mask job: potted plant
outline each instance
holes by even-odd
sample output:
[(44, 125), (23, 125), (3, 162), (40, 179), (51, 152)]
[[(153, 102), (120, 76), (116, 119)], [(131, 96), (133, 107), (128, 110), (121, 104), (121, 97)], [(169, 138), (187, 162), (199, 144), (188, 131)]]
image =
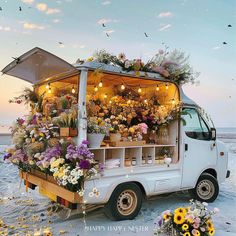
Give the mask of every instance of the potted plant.
[(108, 117), (105, 121), (109, 124), (109, 133), (110, 141), (113, 142), (117, 142), (121, 140), (120, 126), (119, 117), (117, 117), (113, 115), (111, 115), (109, 119)]
[(73, 109), (72, 109), (68, 111), (70, 112), (62, 112), (59, 117), (56, 118), (55, 121), (56, 124), (59, 125), (60, 129), (60, 136), (63, 137), (74, 137), (78, 135), (77, 124), (77, 111)]
[(100, 147), (105, 135), (107, 131), (106, 125), (102, 118), (92, 117), (91, 116), (88, 122), (87, 131), (87, 136), (90, 148), (96, 148)]

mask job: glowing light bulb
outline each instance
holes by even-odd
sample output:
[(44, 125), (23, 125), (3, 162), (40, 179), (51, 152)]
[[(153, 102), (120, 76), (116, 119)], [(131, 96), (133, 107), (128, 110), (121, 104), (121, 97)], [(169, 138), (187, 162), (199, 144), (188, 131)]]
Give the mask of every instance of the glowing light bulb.
[(127, 103), (130, 104), (131, 102), (131, 100), (128, 100)]
[(167, 83), (165, 87), (166, 89), (167, 91), (169, 87)]
[(148, 103), (147, 99), (145, 99), (144, 102), (147, 103)]
[(174, 105), (176, 103), (175, 99), (172, 99), (172, 104)]
[(111, 104), (112, 102), (110, 99), (109, 103)]
[(49, 89), (50, 88), (50, 84), (49, 82), (46, 86), (46, 89)]
[(97, 92), (98, 91), (98, 87), (96, 86), (94, 86), (94, 91)]
[(141, 87), (139, 87), (138, 92), (139, 93), (143, 92), (142, 91)]
[(49, 93), (51, 94), (52, 92), (51, 87), (49, 87), (48, 92)]
[(156, 87), (156, 91), (160, 91), (158, 90), (160, 89), (158, 85)]
[(122, 91), (123, 90), (125, 89), (125, 85), (123, 83), (121, 86)]
[(104, 94), (104, 99), (106, 99), (107, 98), (107, 94)]
[(101, 87), (103, 86), (103, 84), (101, 80), (98, 86)]
[(74, 94), (76, 91), (74, 87), (73, 86), (71, 92)]

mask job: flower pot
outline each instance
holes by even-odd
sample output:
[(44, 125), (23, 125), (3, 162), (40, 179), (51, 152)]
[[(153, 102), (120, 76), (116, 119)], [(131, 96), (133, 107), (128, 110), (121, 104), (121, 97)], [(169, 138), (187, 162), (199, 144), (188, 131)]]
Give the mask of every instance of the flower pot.
[(110, 133), (110, 141), (113, 142), (117, 142), (121, 140), (121, 134), (119, 133)]
[(105, 135), (105, 134), (88, 133), (87, 136), (88, 141), (89, 143), (89, 147), (92, 148), (98, 148), (100, 147)]
[(78, 134), (77, 128), (63, 127), (61, 127), (60, 130), (60, 136), (63, 137), (76, 137)]

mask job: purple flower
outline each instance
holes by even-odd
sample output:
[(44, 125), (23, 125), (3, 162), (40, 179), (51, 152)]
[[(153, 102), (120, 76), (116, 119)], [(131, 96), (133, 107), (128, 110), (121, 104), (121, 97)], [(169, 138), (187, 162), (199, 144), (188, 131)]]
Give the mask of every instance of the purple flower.
[(105, 167), (103, 163), (99, 163), (99, 169), (102, 173), (103, 172)]
[(25, 153), (24, 153), (22, 149), (18, 149), (12, 156), (12, 161), (13, 163), (18, 162), (16, 163), (21, 162), (26, 163), (28, 160), (28, 158)]
[(81, 142), (83, 143), (81, 144), (87, 145), (90, 143), (86, 140), (85, 140)]
[(3, 159), (4, 161), (9, 159), (12, 155), (11, 153), (8, 153), (4, 155)]
[(90, 162), (87, 160), (81, 160), (79, 164), (79, 167), (82, 169), (90, 169)]
[(61, 152), (62, 152), (61, 148), (59, 144), (55, 145), (57, 146), (51, 148), (47, 148), (45, 152), (44, 151), (43, 156), (45, 161), (50, 161), (53, 157), (57, 157), (61, 156)]

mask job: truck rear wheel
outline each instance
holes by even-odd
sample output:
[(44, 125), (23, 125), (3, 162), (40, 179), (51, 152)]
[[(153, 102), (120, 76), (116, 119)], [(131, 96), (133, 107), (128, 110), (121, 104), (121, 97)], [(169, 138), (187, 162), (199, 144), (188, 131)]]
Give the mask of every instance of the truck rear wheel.
[(110, 218), (114, 220), (130, 220), (135, 218), (138, 214), (141, 208), (142, 202), (142, 193), (139, 187), (139, 186), (134, 183), (128, 183), (126, 184), (122, 184), (118, 186), (117, 187), (113, 192), (109, 200), (104, 209), (104, 213)]
[(203, 173), (199, 178), (197, 183), (194, 189), (189, 190), (190, 195), (195, 199), (202, 202), (212, 202), (217, 198), (219, 191), (219, 187), (217, 179), (213, 176), (207, 173)]

